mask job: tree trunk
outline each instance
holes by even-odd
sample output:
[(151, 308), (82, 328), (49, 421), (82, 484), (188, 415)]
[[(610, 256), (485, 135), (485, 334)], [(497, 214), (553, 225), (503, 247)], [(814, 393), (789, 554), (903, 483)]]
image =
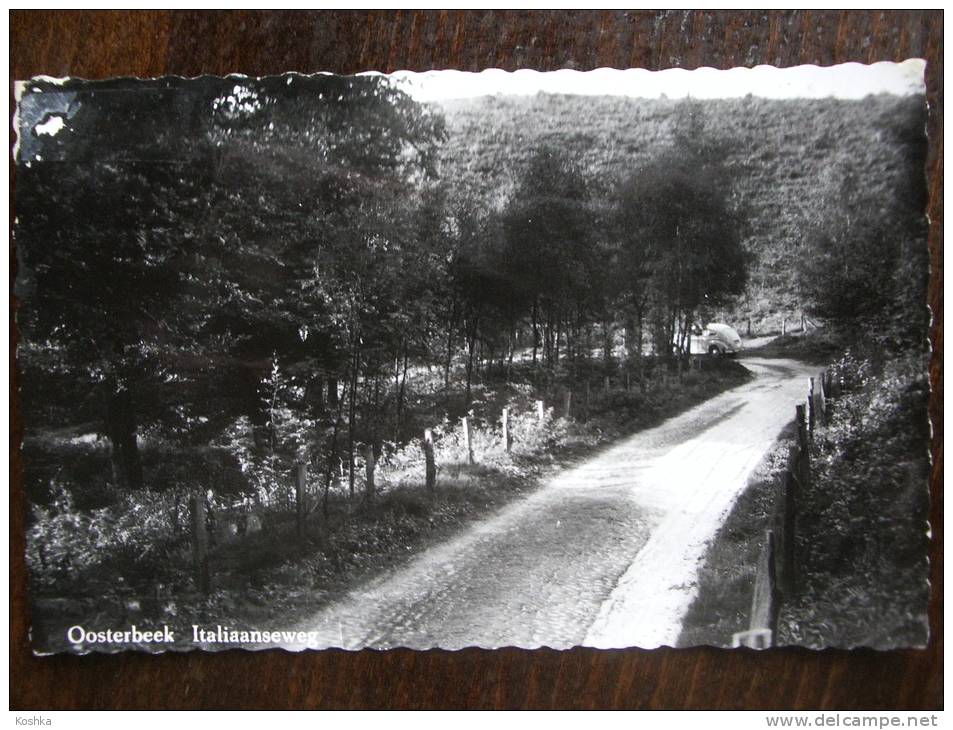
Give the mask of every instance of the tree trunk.
[(377, 443), (382, 439), (381, 430), (382, 419), (377, 417), (381, 412), (381, 394), (382, 388), (381, 386), (383, 367), (378, 367), (374, 380), (374, 386), (373, 405), (369, 412), (373, 415), (371, 421), (373, 428), (372, 435), (373, 443)]
[(107, 435), (111, 444), (111, 459), (113, 478), (117, 486), (126, 490), (140, 490), (143, 486), (143, 474), (141, 460), (138, 448), (137, 427), (131, 393), (126, 389), (114, 386), (108, 396), (106, 419)]
[(644, 311), (642, 307), (638, 307), (636, 318), (637, 344), (636, 344), (638, 363), (638, 374), (641, 388), (644, 393), (645, 390), (645, 378), (644, 357), (642, 349), (642, 345), (644, 332)]
[(309, 384), (307, 394), (307, 400), (311, 407), (314, 414), (319, 414), (323, 411), (325, 399), (324, 398), (324, 379), (319, 375), (313, 378)]
[(367, 444), (364, 449), (365, 461), (366, 484), (365, 497), (367, 504), (373, 502), (375, 490), (375, 473), (376, 461), (373, 446)]
[(584, 343), (583, 362), (588, 364), (590, 360), (592, 351), (592, 340), (593, 328), (591, 322), (584, 322)]
[(447, 344), (444, 380), (445, 378), (445, 389), (449, 389), (453, 355), (453, 338), (455, 325), (457, 317), (457, 305), (454, 301), (448, 323), (447, 334)]
[(532, 363), (534, 368), (537, 366), (538, 358), (539, 334), (538, 325), (538, 299), (534, 299), (532, 310), (532, 334), (533, 340)]
[(547, 365), (552, 365), (552, 354), (553, 350), (552, 345), (552, 318), (551, 313), (548, 313), (543, 327), (544, 349), (544, 360)]
[(328, 516), (329, 512), (329, 491), (332, 479), (334, 461), (337, 457), (338, 447), (338, 437), (343, 415), (343, 399), (339, 401), (332, 433), (330, 453), (328, 457), (325, 478), (325, 486), (322, 503), (322, 509), (325, 520)]
[(567, 324), (567, 342), (566, 346), (567, 356), (574, 366), (576, 364), (578, 347), (576, 343), (578, 336), (578, 324), (571, 314)]
[(468, 359), (467, 357), (466, 376), (465, 410), (469, 410), (471, 401), (472, 379), (474, 364), (474, 360), (476, 345), (476, 326), (473, 324), (472, 329), (468, 327), (467, 337)]
[(408, 365), (408, 355), (406, 346), (405, 344), (403, 351), (402, 374), (397, 392), (395, 427), (395, 433), (394, 438), (395, 442), (399, 441), (402, 413), (406, 389), (406, 381)]
[(355, 467), (354, 452), (355, 430), (356, 403), (358, 379), (358, 371), (361, 359), (360, 354), (359, 337), (355, 336), (354, 340), (351, 367), (350, 379), (348, 437), (348, 461), (349, 495), (353, 499), (355, 484)]

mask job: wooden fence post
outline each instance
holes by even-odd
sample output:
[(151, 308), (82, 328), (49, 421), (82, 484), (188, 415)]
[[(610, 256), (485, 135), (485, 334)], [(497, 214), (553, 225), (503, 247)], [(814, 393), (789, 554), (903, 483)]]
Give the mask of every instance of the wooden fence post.
[(834, 373), (832, 371), (828, 371), (827, 383), (828, 385), (827, 393), (829, 397), (835, 398), (840, 395), (840, 384)]
[(431, 429), (424, 430), (424, 439), (423, 443), (426, 463), (426, 486), (429, 491), (434, 491), (436, 482), (436, 467), (434, 453), (434, 443)]
[(780, 536), (780, 562), (779, 581), (783, 595), (789, 596), (794, 592), (796, 585), (796, 572), (795, 549), (797, 506), (797, 490), (799, 483), (799, 467), (802, 452), (799, 445), (791, 446), (787, 465), (781, 485), (782, 493), (780, 503), (781, 514), (779, 522)]
[(827, 375), (826, 371), (820, 371), (818, 378), (818, 386), (816, 390), (817, 405), (816, 406), (817, 416), (822, 425), (826, 425), (827, 421), (826, 405), (827, 389)]
[(545, 412), (544, 403), (541, 399), (536, 401), (536, 407), (539, 426), (543, 426), (545, 419)]
[(766, 542), (761, 555), (756, 576), (750, 612), (749, 630), (733, 634), (732, 646), (745, 646), (758, 649), (771, 647), (774, 643), (777, 626), (778, 605), (776, 591), (775, 554), (774, 536), (772, 530), (766, 530)]
[(796, 407), (796, 419), (798, 444), (802, 450), (806, 450), (807, 446), (807, 432), (806, 427), (805, 404), (798, 404)]
[(611, 388), (611, 381), (609, 375), (604, 375), (604, 393), (608, 396), (610, 392)]
[(205, 496), (199, 493), (194, 493), (191, 498), (191, 517), (193, 568), (196, 586), (204, 594), (208, 594), (210, 590), (210, 573), (208, 557), (208, 538), (206, 526), (206, 517)]
[(798, 443), (800, 450), (800, 455), (798, 459), (796, 473), (798, 480), (800, 489), (806, 489), (810, 481), (810, 460), (809, 443), (805, 419), (805, 406), (801, 404), (796, 406), (797, 417), (798, 421)]
[(305, 499), (306, 495), (307, 473), (307, 465), (305, 461), (296, 462), (296, 485), (295, 489), (296, 505), (296, 526), (298, 538), (303, 534), (306, 511)]
[(467, 415), (462, 418), (462, 425), (464, 440), (467, 451), (467, 457), (469, 465), (473, 465), (475, 462), (470, 430)]
[(749, 316), (747, 319), (747, 337), (751, 338), (752, 334), (752, 320)]
[(511, 441), (509, 431), (509, 415), (508, 408), (504, 407), (502, 413), (502, 437), (505, 451), (509, 452), (511, 448)]
[(376, 489), (375, 480), (375, 475), (376, 461), (373, 446), (369, 444), (364, 447), (366, 482), (365, 498), (368, 503), (373, 501)]
[(571, 418), (572, 404), (572, 391), (570, 388), (566, 388), (564, 395), (564, 417), (568, 419)]
[(781, 333), (782, 336), (785, 336), (787, 332), (787, 319), (789, 319), (785, 316), (782, 320), (782, 324)]
[(808, 435), (813, 438), (815, 422), (815, 378), (810, 376), (808, 385), (807, 408)]
[(766, 542), (762, 554), (752, 604), (750, 629), (766, 628), (776, 632), (777, 614), (775, 556), (775, 544), (773, 530), (767, 530), (765, 534)]

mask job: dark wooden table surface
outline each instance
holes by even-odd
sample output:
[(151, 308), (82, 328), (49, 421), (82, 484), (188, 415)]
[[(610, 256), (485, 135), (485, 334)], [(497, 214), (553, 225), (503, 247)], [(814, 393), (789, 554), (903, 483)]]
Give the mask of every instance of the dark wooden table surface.
[(555, 12), (443, 11), (227, 12), (11, 11), (11, 70), (14, 80), (40, 74), (83, 77), (140, 76), (334, 71), (517, 68), (586, 70), (603, 66), (659, 68), (772, 64), (782, 66), (927, 58), (931, 146), (927, 173), (930, 190), (931, 304), (935, 313), (932, 416), (934, 421), (933, 530), (931, 623), (933, 636), (928, 649), (890, 652), (778, 650), (762, 652), (716, 650), (534, 651), (516, 650), (312, 652), (303, 654), (227, 652), (219, 654), (32, 657), (29, 646), (23, 549), (24, 509), (18, 451), (21, 425), (11, 376), (11, 705), (12, 709), (145, 708), (757, 708), (820, 709), (938, 708), (942, 706), (942, 136), (942, 11), (783, 11)]

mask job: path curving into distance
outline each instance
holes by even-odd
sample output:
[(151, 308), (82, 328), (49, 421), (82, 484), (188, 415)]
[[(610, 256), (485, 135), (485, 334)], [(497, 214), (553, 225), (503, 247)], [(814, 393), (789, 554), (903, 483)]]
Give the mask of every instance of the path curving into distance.
[(317, 636), (316, 641), (284, 648), (445, 648), (518, 646), (568, 648), (579, 644), (603, 648), (636, 646), (648, 648), (676, 643), (684, 615), (695, 595), (695, 578), (707, 546), (757, 465), (793, 417), (795, 403), (804, 399), (809, 368), (792, 360), (742, 359), (757, 377), (657, 426), (631, 436), (550, 479), (531, 496), (511, 504), (451, 540), (428, 549), (405, 566), (354, 589), (294, 628)]

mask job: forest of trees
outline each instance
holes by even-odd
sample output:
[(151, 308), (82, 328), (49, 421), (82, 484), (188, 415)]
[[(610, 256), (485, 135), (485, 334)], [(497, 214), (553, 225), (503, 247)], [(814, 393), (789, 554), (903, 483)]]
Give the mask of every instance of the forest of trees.
[[(129, 594), (154, 596), (153, 617), (171, 621), (179, 599), (183, 621), (199, 605), (248, 613), (260, 595), (270, 611), (305, 585), (325, 585), (397, 559), (538, 484), (540, 466), (603, 445), (744, 382), (752, 375), (737, 363), (685, 356), (693, 328), (717, 320), (778, 336), (781, 318), (799, 313), (813, 319), (813, 330), (776, 338), (761, 355), (830, 362), (844, 393), (815, 445), (815, 486), (799, 503), (809, 573), (826, 596), (855, 581), (857, 595), (922, 591), (928, 421), (924, 100), (882, 96), (859, 100), (654, 100), (544, 95), (421, 104), (385, 76), (323, 76), (95, 82), (35, 80), (19, 90), (15, 207), (17, 367), (28, 516), (26, 557), (40, 621), (36, 636), (63, 637), (52, 625), (72, 613), (127, 611)], [(210, 535), (218, 585), (188, 567)], [(811, 609), (799, 621), (827, 625), (838, 612)], [(459, 440), (463, 430), (480, 438), (480, 460)], [(439, 490), (433, 453), (420, 445), (432, 437), (442, 458)], [(523, 440), (511, 453), (507, 422)], [(385, 485), (374, 498), (374, 463)], [(859, 625), (883, 623), (876, 610)], [(590, 389), (600, 411), (590, 421)]]
[[(447, 403), (467, 410), (475, 378), (493, 374), (578, 383), (624, 369), (636, 384), (644, 377), (646, 352), (669, 360), (673, 343), (713, 309), (744, 290), (749, 257), (741, 247), (744, 218), (731, 202), (732, 176), (724, 165), (725, 151), (707, 135), (701, 107), (688, 102), (678, 108), (674, 139), (617, 180), (598, 179), (564, 148), (542, 145), (533, 149), (509, 199), (494, 208), (446, 183), (451, 172), (437, 164), (447, 133), (439, 110), (418, 104), (383, 77), (320, 77), (252, 80), (154, 81), (134, 88), (117, 82), (71, 82), (67, 88), (36, 82), (21, 101), (21, 118), (44, 122), (58, 115), (65, 124), (55, 135), (24, 127), (16, 189), (21, 399), (29, 438), (46, 433), (98, 434), (109, 441), (109, 474), (96, 477), (122, 493), (182, 485), (183, 475), (143, 467), (142, 444), (166, 444), (181, 454), (217, 450), (230, 454), (240, 469), (227, 489), (240, 491), (286, 474), (295, 460), (310, 459), (329, 487), (334, 463), (343, 463), (353, 493), (357, 449), (420, 437), (409, 428), (408, 370), (420, 365), (442, 368)], [(26, 464), (30, 500), (49, 504), (57, 469), (41, 457)]]

